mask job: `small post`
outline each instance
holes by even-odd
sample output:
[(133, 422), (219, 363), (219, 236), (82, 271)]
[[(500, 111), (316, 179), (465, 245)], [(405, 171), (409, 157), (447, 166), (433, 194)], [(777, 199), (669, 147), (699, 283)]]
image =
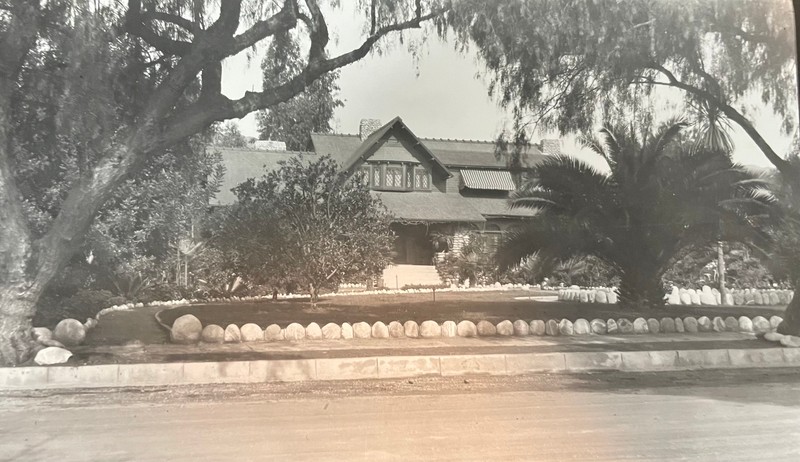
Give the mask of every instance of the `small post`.
[(436, 291), (436, 287), (433, 287), (432, 290), (433, 296), (433, 300), (434, 304), (436, 300), (436, 295), (435, 297)]

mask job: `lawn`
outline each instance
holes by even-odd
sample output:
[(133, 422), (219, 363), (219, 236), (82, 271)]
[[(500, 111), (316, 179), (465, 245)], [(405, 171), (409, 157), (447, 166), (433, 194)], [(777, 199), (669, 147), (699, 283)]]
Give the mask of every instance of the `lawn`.
[[(568, 302), (545, 302), (529, 300), (516, 300), (515, 297), (528, 297), (532, 295), (554, 295), (553, 292), (534, 293), (526, 291), (498, 291), (494, 292), (438, 292), (434, 303), (432, 294), (360, 295), (342, 296), (323, 299), (314, 307), (307, 300), (244, 302), (183, 306), (161, 311), (161, 319), (169, 326), (179, 316), (190, 313), (198, 317), (204, 325), (213, 324), (221, 325), (255, 323), (264, 328), (273, 322), (284, 327), (293, 321), (306, 325), (315, 321), (321, 326), (329, 322), (339, 323), (364, 321), (368, 323), (413, 320), (419, 323), (426, 320), (442, 321), (479, 320), (485, 319), (495, 323), (506, 319), (511, 320), (522, 319), (528, 321), (535, 319), (619, 318), (678, 316), (763, 316), (782, 315), (785, 307), (749, 307), (667, 306), (655, 311), (638, 313), (622, 310), (615, 305)], [(153, 315), (162, 309), (149, 307), (128, 311), (114, 312), (102, 317), (98, 327), (90, 332), (87, 345), (116, 345), (136, 339), (146, 343), (167, 343), (167, 332), (156, 323)]]

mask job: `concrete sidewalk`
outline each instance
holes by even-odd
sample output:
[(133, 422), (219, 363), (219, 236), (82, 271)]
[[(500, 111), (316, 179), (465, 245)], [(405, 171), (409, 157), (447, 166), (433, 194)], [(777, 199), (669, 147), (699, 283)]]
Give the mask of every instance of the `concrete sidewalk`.
[(0, 368), (0, 389), (39, 388), (73, 388), (182, 385), (217, 383), (253, 383), (279, 381), (340, 380), (469, 375), (473, 374), (514, 375), (537, 373), (566, 373), (596, 371), (665, 371), (722, 368), (800, 367), (800, 349), (775, 348), (773, 343), (757, 339), (752, 334), (720, 333), (584, 337), (546, 337), (474, 338), (310, 341), (198, 346), (152, 345), (141, 347), (97, 347), (78, 350), (78, 360), (99, 357), (118, 364), (94, 364), (38, 367)]

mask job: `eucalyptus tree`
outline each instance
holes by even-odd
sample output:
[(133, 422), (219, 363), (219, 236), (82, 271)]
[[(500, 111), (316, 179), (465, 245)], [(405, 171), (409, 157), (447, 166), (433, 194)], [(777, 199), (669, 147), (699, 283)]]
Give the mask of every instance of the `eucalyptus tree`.
[[(353, 48), (333, 55), (328, 46), (333, 29), (325, 17), (336, 1), (323, 5), (316, 0), (263, 1), (259, 0), (128, 0), (124, 2), (90, 2), (86, 0), (0, 0), (0, 261), (0, 365), (23, 362), (31, 352), (30, 326), (37, 301), (46, 287), (79, 248), (96, 214), (119, 186), (144, 168), (156, 154), (172, 147), (213, 124), (287, 101), (324, 75), (365, 57), (386, 36), (439, 21), (449, 5), (445, 2), (416, 0), (359, 1), (357, 5), (363, 25), (361, 42)], [(222, 93), (223, 61), (293, 29), (305, 52), (302, 67), (290, 78), (231, 99)], [(52, 163), (53, 176), (42, 178), (67, 185), (46, 198), (49, 213), (33, 225), (23, 177), (30, 166), (42, 160)], [(29, 137), (20, 136), (27, 128), (17, 120), (35, 120), (49, 111), (54, 114), (50, 130), (38, 130)], [(42, 87), (26, 91), (27, 76), (41, 76)], [(31, 103), (31, 91), (48, 91), (37, 100)], [(57, 85), (49, 85), (48, 76), (59, 76)]]
[(604, 158), (609, 167), (609, 172), (601, 172), (580, 160), (566, 155), (550, 157), (534, 167), (534, 178), (512, 194), (511, 205), (539, 210), (538, 214), (509, 234), (500, 247), (499, 258), (506, 265), (512, 265), (527, 256), (535, 254), (545, 261), (560, 261), (579, 256), (593, 256), (615, 268), (621, 279), (619, 290), (621, 305), (633, 309), (650, 308), (663, 304), (664, 290), (661, 277), (672, 265), (682, 249), (715, 241), (722, 221), (726, 240), (766, 240), (766, 234), (757, 224), (771, 219), (772, 196), (765, 193), (766, 183), (731, 162), (729, 158), (718, 151), (694, 149), (678, 139), (684, 123), (668, 123), (653, 134), (637, 134), (631, 129), (603, 128), (602, 139), (591, 138), (586, 140), (587, 147)]

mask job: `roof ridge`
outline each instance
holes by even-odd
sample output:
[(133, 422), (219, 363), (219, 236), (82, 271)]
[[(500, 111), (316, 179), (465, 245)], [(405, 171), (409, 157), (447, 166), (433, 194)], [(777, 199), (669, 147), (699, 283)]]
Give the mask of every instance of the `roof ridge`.
[(306, 154), (317, 155), (316, 151), (307, 151), (285, 150), (275, 150), (257, 149), (246, 147), (232, 147), (212, 145), (209, 148), (231, 151), (254, 152), (265, 153), (288, 154)]

